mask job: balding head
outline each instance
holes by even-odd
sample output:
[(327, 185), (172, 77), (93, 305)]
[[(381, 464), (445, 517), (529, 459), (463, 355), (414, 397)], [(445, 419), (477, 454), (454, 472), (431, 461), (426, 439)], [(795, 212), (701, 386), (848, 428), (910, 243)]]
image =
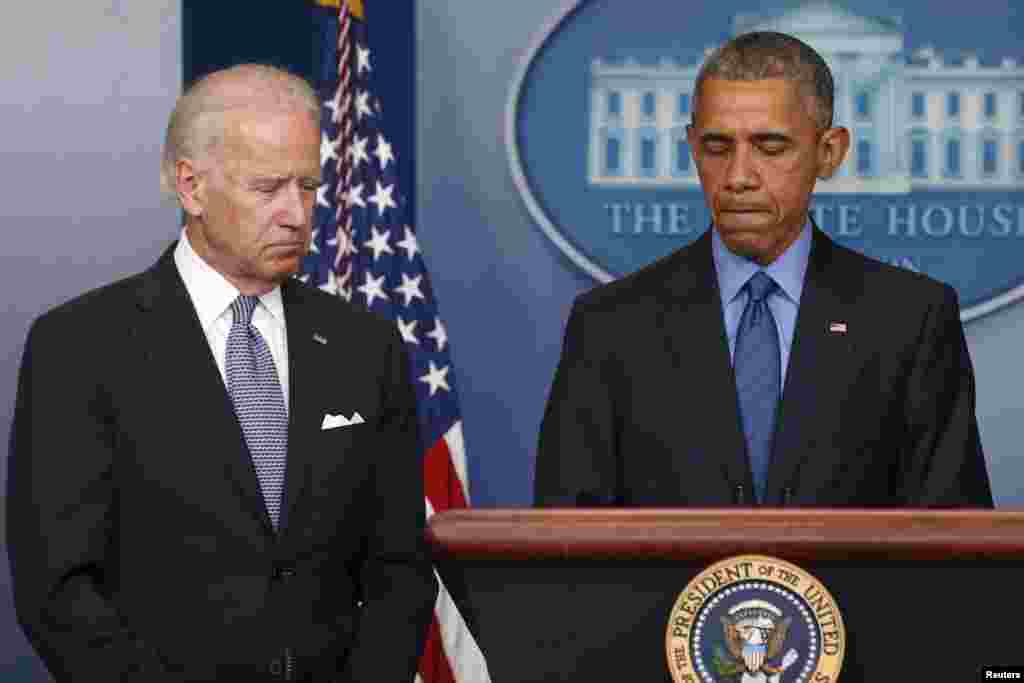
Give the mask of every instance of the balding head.
[(175, 194), (175, 167), (179, 160), (188, 159), (200, 167), (207, 167), (224, 140), (225, 126), (229, 112), (241, 110), (274, 112), (279, 111), (306, 111), (319, 126), (320, 106), (316, 93), (305, 80), (286, 71), (272, 66), (255, 64), (243, 64), (209, 74), (192, 85), (178, 100), (167, 127), (161, 165), (161, 186), (167, 194)]

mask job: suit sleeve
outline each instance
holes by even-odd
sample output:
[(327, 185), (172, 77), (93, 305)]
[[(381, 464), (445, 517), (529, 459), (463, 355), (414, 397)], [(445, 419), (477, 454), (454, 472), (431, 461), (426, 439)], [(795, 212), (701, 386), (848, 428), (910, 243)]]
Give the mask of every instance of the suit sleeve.
[(347, 661), (346, 680), (370, 683), (409, 683), (414, 678), (419, 657), (422, 653), (438, 590), (425, 538), (425, 510), (421, 452), (414, 391), (410, 379), (409, 361), (394, 328), (388, 347), (389, 363), (386, 395), (387, 409), (380, 423), (381, 446), (375, 455), (374, 494), (369, 500), (372, 507), (363, 512), (368, 520), (365, 559), (360, 571), (363, 607), (353, 650)]
[(554, 378), (540, 431), (534, 482), (535, 504), (540, 507), (555, 506), (595, 506), (622, 505), (615, 437), (615, 411), (609, 361), (595, 348), (602, 338), (592, 328), (593, 322), (576, 301), (568, 319), (562, 353)]
[(6, 525), (16, 613), (29, 641), (57, 681), (167, 681), (160, 656), (120, 619), (111, 599), (113, 581), (106, 559), (114, 549), (112, 529), (116, 524), (116, 492), (113, 482), (115, 428), (108, 400), (94, 367), (82, 359), (94, 357), (84, 347), (81, 330), (64, 330), (45, 317), (33, 324), (22, 359), (10, 444)]
[(920, 342), (910, 373), (905, 409), (907, 420), (907, 441), (904, 451), (904, 461), (907, 503), (911, 507), (993, 507), (993, 500), (975, 414), (975, 387), (973, 371), (960, 318), (956, 292), (945, 286), (942, 302), (931, 307), (925, 319)]

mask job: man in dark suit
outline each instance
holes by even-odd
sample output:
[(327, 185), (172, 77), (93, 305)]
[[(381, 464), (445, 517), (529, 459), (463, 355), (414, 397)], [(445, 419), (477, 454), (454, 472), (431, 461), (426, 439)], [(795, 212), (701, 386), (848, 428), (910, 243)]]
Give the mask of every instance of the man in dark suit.
[(11, 444), (7, 524), (17, 614), (29, 639), (57, 681), (412, 681), (437, 591), (423, 539), (424, 508), (413, 390), (401, 341), (391, 324), (290, 278), (310, 244), (312, 207), (320, 178), (319, 102), (307, 83), (275, 68), (247, 65), (208, 75), (181, 97), (168, 127), (162, 178), (181, 204), (186, 222), (180, 239), (147, 271), (77, 298), (39, 317), (30, 332), (22, 364)]
[(879, 263), (833, 243), (809, 218), (808, 207), (816, 179), (830, 177), (844, 159), (850, 143), (847, 130), (832, 126), (833, 81), (826, 63), (808, 45), (782, 33), (754, 33), (736, 37), (711, 56), (698, 75), (689, 141), (714, 225), (693, 244), (621, 280), (585, 293), (575, 302), (541, 430), (535, 480), (536, 503), (543, 505), (717, 506), (722, 505), (911, 506), (993, 506), (976, 422), (974, 382), (954, 290), (926, 277)]

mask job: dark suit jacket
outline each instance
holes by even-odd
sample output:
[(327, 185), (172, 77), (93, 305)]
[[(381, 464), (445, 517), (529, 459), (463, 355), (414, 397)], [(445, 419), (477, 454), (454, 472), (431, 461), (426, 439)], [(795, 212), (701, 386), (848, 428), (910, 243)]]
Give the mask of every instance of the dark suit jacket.
[[(280, 532), (272, 528), (238, 421), (194, 309), (169, 250), (151, 270), (84, 295), (43, 315), (32, 326), (23, 358), (11, 442), (7, 526), (17, 614), (31, 642), (58, 681), (286, 680), (285, 655), (294, 658), (294, 681), (411, 681), (437, 590), (423, 541), (424, 506), (413, 388), (401, 341), (391, 324), (291, 279), (283, 287), (289, 353), (290, 401), (289, 448)], [(324, 413), (351, 415), (358, 410), (365, 424), (322, 431)]]
[[(925, 277), (877, 262), (837, 245), (816, 228), (775, 433), (765, 504), (774, 505), (865, 506), (992, 506), (992, 499), (976, 422), (974, 382), (954, 290)], [(708, 232), (693, 244), (628, 277), (586, 293), (575, 302), (541, 430), (535, 480), (536, 503), (543, 505), (711, 506), (752, 503), (752, 484)], [(829, 331), (832, 322), (846, 323), (847, 332)]]

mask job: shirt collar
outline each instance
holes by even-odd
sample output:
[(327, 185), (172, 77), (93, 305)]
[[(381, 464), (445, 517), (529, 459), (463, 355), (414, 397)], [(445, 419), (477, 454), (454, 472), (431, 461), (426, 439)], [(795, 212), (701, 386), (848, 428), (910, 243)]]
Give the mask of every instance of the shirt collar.
[[(237, 288), (225, 279), (222, 275), (203, 260), (192, 248), (184, 227), (174, 253), (174, 259), (197, 313), (203, 330), (207, 331), (240, 294)], [(283, 303), (280, 285), (259, 297), (261, 303), (271, 314), (278, 324), (283, 324), (284, 316)]]
[(787, 248), (780, 257), (767, 266), (763, 267), (751, 260), (733, 253), (726, 247), (717, 230), (712, 227), (712, 253), (720, 291), (723, 303), (727, 304), (735, 298), (746, 283), (756, 272), (763, 270), (776, 282), (784, 294), (795, 304), (799, 304), (810, 254), (812, 231), (808, 220), (796, 241)]

